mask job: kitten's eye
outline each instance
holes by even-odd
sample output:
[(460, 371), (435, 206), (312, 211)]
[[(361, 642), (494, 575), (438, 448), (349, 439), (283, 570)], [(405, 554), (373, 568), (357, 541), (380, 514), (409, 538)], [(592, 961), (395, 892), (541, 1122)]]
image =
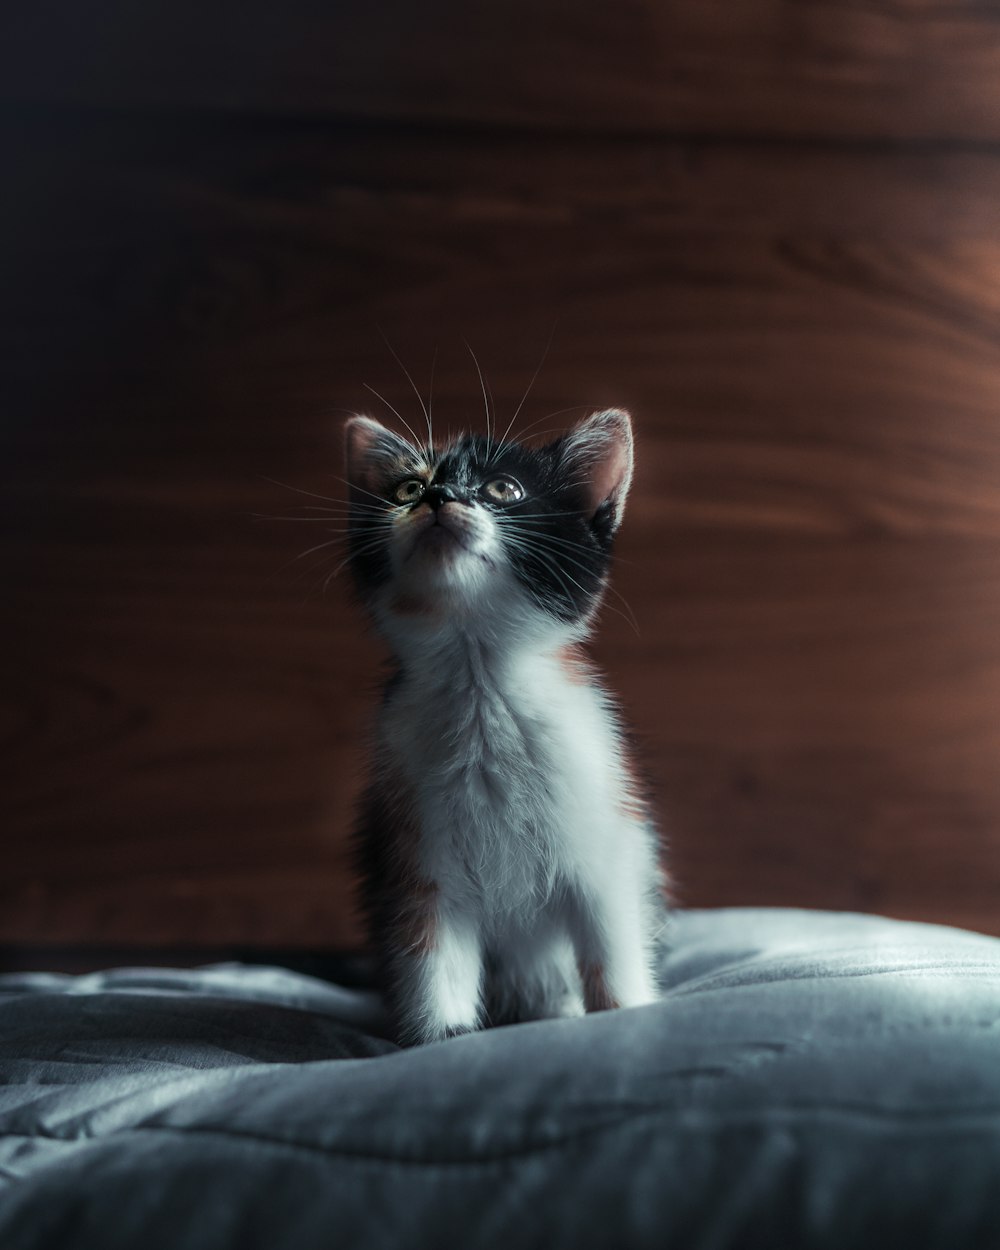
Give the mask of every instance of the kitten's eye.
[(516, 480), (507, 476), (501, 476), (486, 482), (481, 489), (483, 494), (492, 502), (503, 504), (509, 504), (518, 502), (524, 498), (524, 490)]
[(396, 486), (393, 495), (396, 502), (403, 504), (416, 502), (421, 498), (425, 490), (425, 483), (419, 479), (407, 479)]

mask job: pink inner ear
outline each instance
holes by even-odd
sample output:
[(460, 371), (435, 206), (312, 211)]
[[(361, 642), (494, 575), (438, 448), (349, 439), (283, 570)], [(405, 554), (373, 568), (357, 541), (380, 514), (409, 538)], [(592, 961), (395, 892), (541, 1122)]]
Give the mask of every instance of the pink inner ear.
[(377, 422), (367, 417), (353, 417), (346, 423), (346, 476), (350, 483), (365, 491), (374, 492), (378, 482), (378, 459), (372, 454), (375, 448), (389, 436), (389, 431)]
[(632, 473), (632, 440), (630, 419), (623, 410), (612, 409), (596, 414), (582, 422), (570, 433), (568, 440), (569, 458), (578, 466), (574, 476), (583, 481), (589, 510), (593, 515), (605, 502), (610, 502), (616, 510), (613, 525), (617, 526), (620, 521)]
[(620, 497), (627, 484), (631, 463), (628, 447), (619, 436), (608, 442), (606, 453), (593, 462), (589, 476), (588, 488), (590, 508), (595, 512), (607, 499), (620, 504)]

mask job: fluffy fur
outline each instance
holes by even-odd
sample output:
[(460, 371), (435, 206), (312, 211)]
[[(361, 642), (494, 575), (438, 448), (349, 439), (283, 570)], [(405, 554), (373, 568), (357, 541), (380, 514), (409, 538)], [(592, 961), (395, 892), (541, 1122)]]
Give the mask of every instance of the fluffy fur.
[(366, 417), (351, 418), (346, 429), (348, 475), (351, 490), (350, 559), (359, 592), (395, 665), (379, 712), (372, 770), (357, 833), (366, 911), (402, 1039), (424, 1043), (491, 1024), (643, 1004), (653, 999), (652, 950), (664, 913), (657, 839), (637, 789), (615, 713), (580, 649), (607, 583), (613, 536), (620, 523), (632, 472), (632, 434), (628, 414), (612, 410), (596, 414), (554, 443), (539, 449), (467, 435), (444, 449), (418, 448)]

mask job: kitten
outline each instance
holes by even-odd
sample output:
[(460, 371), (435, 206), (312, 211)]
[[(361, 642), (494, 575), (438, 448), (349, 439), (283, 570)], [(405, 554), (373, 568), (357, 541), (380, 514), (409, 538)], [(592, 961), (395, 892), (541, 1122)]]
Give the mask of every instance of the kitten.
[(374, 762), (357, 832), (365, 906), (400, 1036), (407, 1043), (427, 1042), (494, 1024), (643, 1004), (654, 1000), (653, 947), (664, 917), (657, 839), (637, 789), (614, 712), (581, 650), (608, 580), (612, 542), (622, 516), (633, 467), (632, 427), (626, 412), (611, 410), (595, 414), (541, 449), (469, 434), (441, 449), (416, 447), (370, 418), (355, 416), (345, 426), (350, 493), (349, 554), (358, 590), (395, 663), (378, 716)]

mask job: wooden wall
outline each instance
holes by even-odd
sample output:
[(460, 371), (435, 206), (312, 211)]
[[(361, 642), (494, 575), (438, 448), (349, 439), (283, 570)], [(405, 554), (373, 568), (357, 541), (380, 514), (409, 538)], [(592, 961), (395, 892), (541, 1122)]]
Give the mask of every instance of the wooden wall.
[(680, 898), (690, 905), (767, 904), (876, 910), (1000, 931), (1000, 22), (987, 6), (740, 0), (592, 3), (262, 5), (235, 10), (182, 4), (43, 5), (4, 20), (0, 43), (4, 192), (0, 203), (3, 561), (0, 943), (349, 947), (358, 941), (344, 851), (378, 661), (340, 576), (319, 590), (338, 558), (294, 556), (324, 537), (322, 526), (256, 518), (306, 515), (307, 491), (340, 496), (339, 427), (345, 409), (383, 411), (367, 383), (412, 420), (418, 408), (383, 334), (426, 392), (434, 358), (434, 407), (440, 423), (481, 424), (478, 380), (462, 339), (480, 356), (502, 418), (515, 410), (551, 334), (551, 348), (520, 418), (552, 429), (595, 405), (627, 404), (637, 420), (639, 466), (615, 583), (640, 624), (637, 635), (611, 599), (596, 650), (640, 735), (659, 796)]

